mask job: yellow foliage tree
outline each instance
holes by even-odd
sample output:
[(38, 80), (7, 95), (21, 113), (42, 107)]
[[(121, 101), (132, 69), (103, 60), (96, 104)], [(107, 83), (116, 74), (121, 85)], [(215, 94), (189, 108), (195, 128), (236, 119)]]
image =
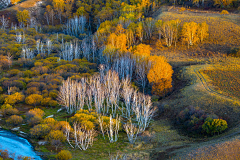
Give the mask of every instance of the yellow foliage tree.
[(63, 0), (53, 0), (53, 7), (54, 9), (57, 13), (57, 17), (58, 17), (60, 21), (60, 25), (62, 22), (62, 15), (64, 11), (65, 3), (65, 1)]
[(29, 11), (25, 9), (26, 10), (20, 11), (18, 11), (17, 14), (17, 18), (19, 23), (23, 23), (25, 26), (27, 23), (27, 22), (30, 18)]
[(0, 111), (3, 116), (17, 114), (18, 112), (18, 110), (17, 109), (12, 107), (12, 106), (8, 104), (4, 104), (3, 106), (2, 104)]
[(65, 137), (62, 131), (58, 130), (54, 130), (50, 131), (50, 132), (46, 137), (46, 138), (48, 141), (55, 140), (61, 140), (59, 141), (64, 142), (65, 141)]
[(38, 138), (43, 138), (50, 132), (51, 128), (46, 124), (41, 124), (34, 126), (31, 130), (30, 128), (30, 133), (31, 137)]
[(38, 116), (43, 117), (45, 115), (44, 111), (38, 108), (36, 108), (29, 110), (27, 113), (27, 118), (32, 118), (30, 117)]
[(172, 75), (173, 73), (172, 66), (168, 63), (164, 57), (156, 56), (150, 56), (149, 59), (150, 63), (152, 63), (152, 66), (148, 73), (147, 77), (150, 83), (152, 83), (152, 92), (159, 95), (165, 95), (168, 90), (172, 87)]
[(74, 0), (65, 0), (65, 10), (66, 10), (65, 14), (66, 18), (71, 18), (72, 14), (72, 9), (74, 2)]
[(191, 45), (192, 45), (199, 40), (198, 35), (198, 24), (194, 22), (186, 22), (183, 24), (182, 31), (183, 40), (188, 42), (188, 46)]
[(72, 116), (70, 120), (74, 123), (80, 124), (82, 128), (87, 129), (85, 130), (90, 130), (95, 128), (95, 124), (97, 123), (97, 114), (94, 112), (89, 112), (86, 110), (80, 110), (82, 111), (78, 111), (73, 117)]
[(40, 123), (45, 124), (49, 125), (52, 129), (55, 125), (56, 123), (57, 122), (53, 119), (55, 118), (46, 118)]
[(33, 95), (28, 96), (25, 100), (26, 103), (30, 105), (34, 105), (36, 108), (36, 105), (40, 104), (43, 98), (42, 95), (35, 94), (31, 94)]
[(133, 52), (135, 56), (141, 57), (144, 58), (149, 57), (152, 49), (150, 46), (151, 45), (140, 44), (136, 46)]
[(22, 93), (17, 92), (11, 95), (8, 95), (5, 99), (5, 104), (9, 104), (14, 105), (12, 104), (18, 103), (24, 100), (24, 95), (20, 94)]
[(17, 125), (22, 123), (23, 122), (23, 118), (19, 116), (15, 115), (13, 115), (7, 119), (6, 122), (8, 124), (13, 125)]
[(140, 21), (137, 25), (136, 30), (136, 34), (140, 41), (142, 42), (143, 40), (143, 23), (141, 22)]
[(202, 42), (204, 38), (208, 37), (209, 33), (208, 35), (208, 26), (206, 22), (202, 22), (204, 23), (200, 23), (198, 29), (198, 35), (201, 42)]

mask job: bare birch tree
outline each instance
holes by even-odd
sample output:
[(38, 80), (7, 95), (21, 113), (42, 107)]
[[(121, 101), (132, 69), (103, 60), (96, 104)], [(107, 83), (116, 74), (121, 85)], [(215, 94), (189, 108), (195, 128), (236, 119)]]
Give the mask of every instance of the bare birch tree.
[(83, 129), (79, 124), (78, 126), (75, 122), (74, 127), (74, 133), (75, 143), (75, 147), (77, 147), (81, 150), (87, 150), (91, 145), (92, 147), (94, 137), (94, 133), (95, 134), (93, 129), (91, 130), (87, 130)]
[(3, 14), (2, 18), (0, 18), (1, 29), (5, 30), (8, 26), (9, 22), (4, 16)]
[(137, 125), (133, 124), (130, 118), (129, 123), (128, 121), (125, 125), (124, 123), (124, 129), (127, 134), (129, 142), (132, 144), (134, 144), (136, 140), (139, 133), (139, 129), (138, 129)]

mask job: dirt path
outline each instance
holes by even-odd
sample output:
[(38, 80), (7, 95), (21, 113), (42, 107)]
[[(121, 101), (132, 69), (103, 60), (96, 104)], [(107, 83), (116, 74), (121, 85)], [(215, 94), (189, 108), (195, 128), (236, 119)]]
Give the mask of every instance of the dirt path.
[[(171, 152), (167, 153), (168, 155), (172, 155), (176, 154), (178, 156), (169, 158), (170, 159), (186, 159), (186, 155), (197, 149), (206, 147), (213, 146), (217, 144), (221, 143), (225, 141), (228, 141), (232, 139), (237, 137), (239, 139), (240, 132), (239, 127), (240, 129), (240, 124), (239, 124), (226, 133), (219, 136), (207, 139), (206, 140), (202, 142), (198, 142), (188, 143), (181, 147), (181, 146), (179, 147), (173, 146)], [(202, 74), (201, 74), (200, 70), (204, 68), (203, 67), (202, 65), (194, 69), (194, 72), (197, 76), (204, 88), (204, 89), (210, 93), (225, 99), (228, 100), (238, 101), (239, 103), (239, 99), (227, 96), (218, 92), (214, 90), (209, 86), (208, 85), (206, 80)]]
[(200, 71), (202, 68), (203, 67), (198, 67), (200, 68), (195, 68), (194, 71), (198, 77), (205, 89), (209, 92), (213, 94), (221, 97), (222, 98), (229, 100), (238, 101), (239, 103), (239, 99), (237, 98), (235, 98), (228, 96), (225, 95), (220, 93), (215, 90), (211, 89), (208, 85), (206, 80), (203, 75), (202, 75)]

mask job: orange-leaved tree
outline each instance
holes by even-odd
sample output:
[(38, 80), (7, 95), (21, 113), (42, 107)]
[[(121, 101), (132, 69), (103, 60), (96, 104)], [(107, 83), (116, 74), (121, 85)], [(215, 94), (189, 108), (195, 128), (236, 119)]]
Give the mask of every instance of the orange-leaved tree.
[(149, 57), (152, 49), (150, 45), (140, 44), (136, 46), (133, 50), (133, 54), (136, 56), (140, 57), (145, 58)]
[(149, 81), (152, 85), (152, 91), (153, 93), (161, 96), (166, 94), (172, 87), (172, 76), (173, 72), (172, 67), (166, 60), (164, 57), (158, 56), (151, 56), (150, 55), (149, 60), (152, 66), (148, 73), (147, 77)]

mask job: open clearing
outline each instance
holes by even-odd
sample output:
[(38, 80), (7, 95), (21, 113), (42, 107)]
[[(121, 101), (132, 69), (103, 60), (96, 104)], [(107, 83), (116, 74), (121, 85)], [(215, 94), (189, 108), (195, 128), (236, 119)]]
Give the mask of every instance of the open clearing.
[[(183, 12), (178, 12), (179, 7), (168, 11), (166, 8), (161, 10), (161, 14), (155, 17), (164, 20), (180, 19), (181, 23), (193, 21), (198, 23), (205, 22), (209, 25), (209, 37), (204, 43), (192, 46), (188, 49), (186, 44), (178, 44), (176, 48), (173, 46), (169, 48), (163, 45), (165, 41), (161, 47), (155, 45), (154, 54), (165, 56), (176, 71), (175, 76), (174, 90), (171, 95), (159, 101), (158, 106), (161, 111), (160, 119), (156, 120), (151, 128), (155, 134), (155, 143), (154, 148), (151, 152), (151, 159), (189, 159), (185, 156), (192, 152), (198, 152), (198, 149), (215, 145), (232, 139), (240, 134), (239, 130), (240, 102), (239, 81), (240, 77), (240, 62), (239, 58), (232, 58), (226, 56), (230, 49), (239, 46), (240, 38), (240, 18), (239, 14), (221, 15), (217, 12), (208, 12), (191, 10), (187, 10)], [(174, 124), (174, 119), (177, 114), (186, 107), (191, 105), (199, 108), (209, 113), (213, 113), (226, 120), (229, 128), (222, 134), (212, 137), (191, 137), (186, 133)], [(209, 151), (209, 154), (214, 153)]]

